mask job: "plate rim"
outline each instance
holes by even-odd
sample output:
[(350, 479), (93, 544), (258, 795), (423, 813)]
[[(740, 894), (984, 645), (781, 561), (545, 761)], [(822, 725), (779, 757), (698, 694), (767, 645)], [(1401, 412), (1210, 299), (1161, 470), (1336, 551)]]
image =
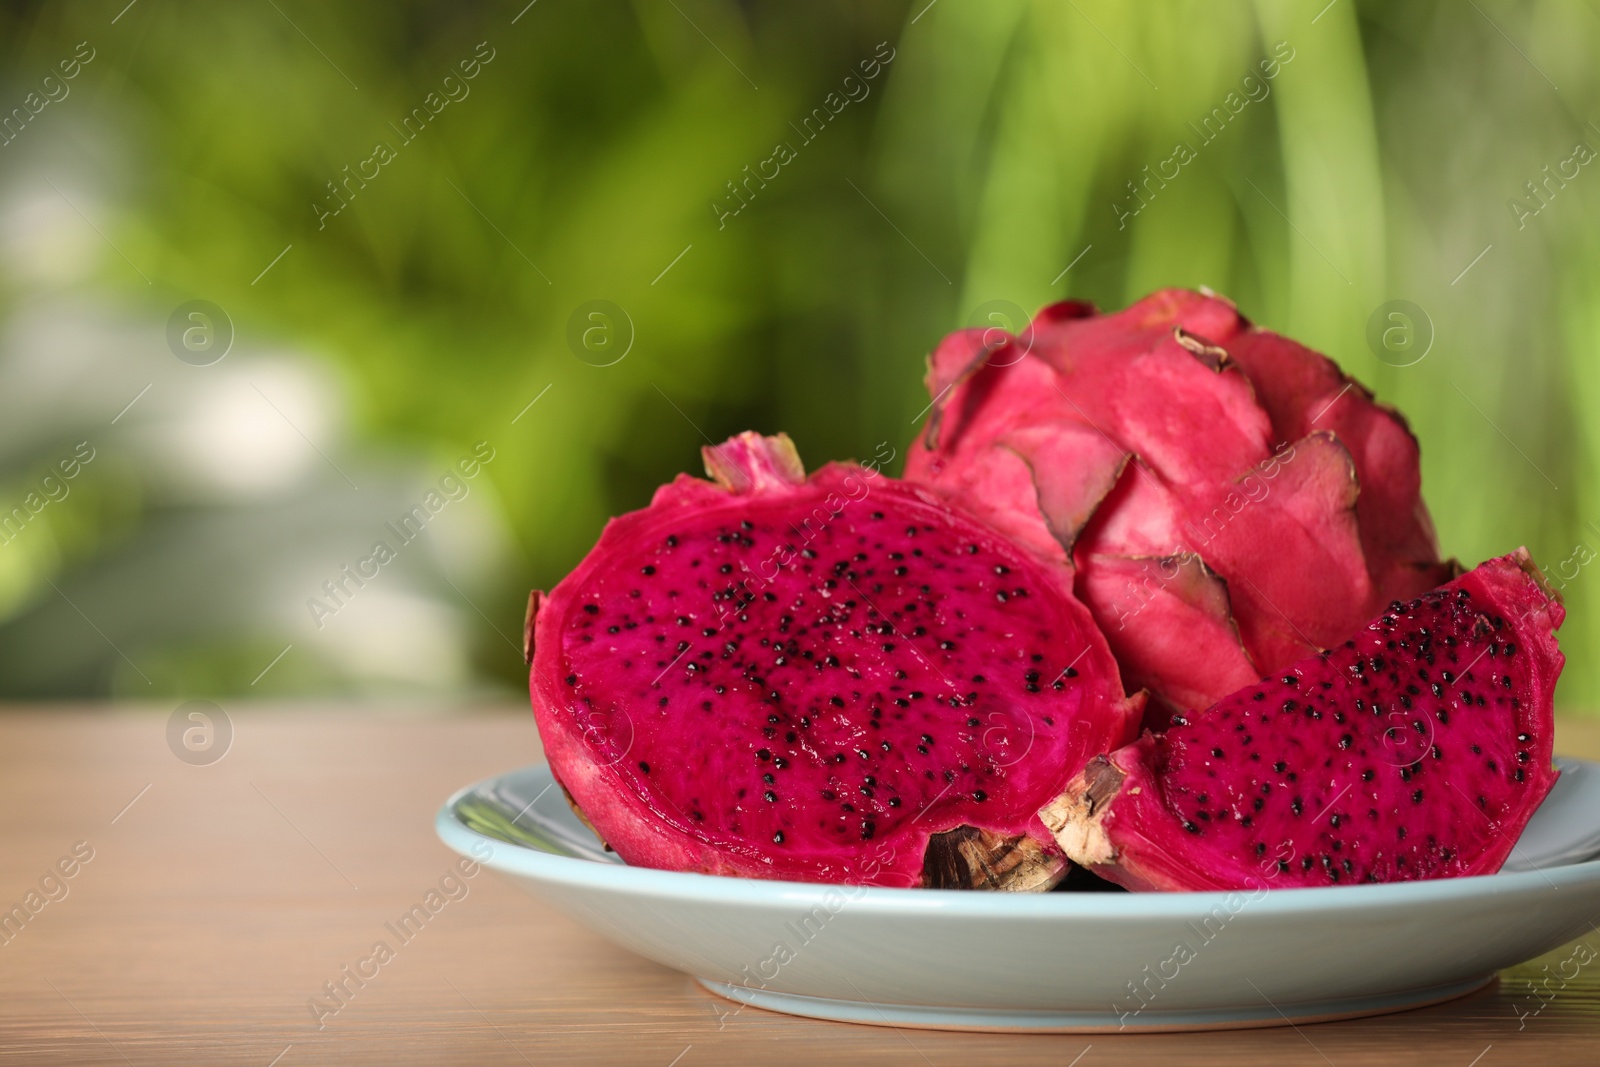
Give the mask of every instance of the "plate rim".
[[(1226, 907), (1225, 901), (1252, 889), (1134, 893), (991, 893), (760, 879), (652, 869), (558, 855), (484, 834), (466, 825), (456, 813), (456, 805), (469, 794), (514, 775), (549, 767), (543, 760), (492, 775), (456, 790), (440, 807), (435, 818), (435, 831), (447, 847), (490, 868), (535, 880), (701, 903), (744, 905), (823, 903), (828, 894), (849, 893), (852, 907), (883, 914), (930, 912), (977, 919), (1157, 919)], [(1467, 898), (1559, 890), (1600, 883), (1600, 859), (1533, 870), (1380, 884), (1269, 889), (1249, 909), (1257, 915), (1360, 912), (1383, 906), (1423, 906)], [(492, 846), (489, 858), (481, 858), (471, 846), (481, 842)], [(1600, 770), (1596, 762), (1563, 756), (1567, 760)]]
[(713, 995), (743, 1006), (809, 1019), (901, 1029), (1011, 1034), (1152, 1034), (1271, 1029), (1396, 1014), (1445, 1003), (1481, 992), (1499, 980), (1499, 972), (1490, 972), (1458, 982), (1342, 999), (1237, 1009), (1192, 1008), (1140, 1013), (1132, 1024), (1110, 1022), (1110, 1014), (1097, 1011), (969, 1008), (956, 1010), (945, 1006), (882, 1003), (762, 989), (752, 989), (695, 975), (695, 983)]

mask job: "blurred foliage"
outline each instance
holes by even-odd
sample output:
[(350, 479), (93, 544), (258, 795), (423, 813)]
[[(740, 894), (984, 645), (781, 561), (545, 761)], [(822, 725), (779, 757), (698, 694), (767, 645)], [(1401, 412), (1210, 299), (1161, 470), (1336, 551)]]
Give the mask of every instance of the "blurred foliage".
[[(102, 191), (93, 277), (58, 287), (121, 307), (157, 345), (170, 309), (197, 296), (226, 308), (242, 342), (298, 353), (332, 375), (350, 433), (333, 460), (362, 468), (362, 484), (400, 486), (376, 516), (405, 511), (407, 478), (429, 480), (482, 439), (499, 451), (480, 481), (515, 540), (467, 606), (432, 579), (469, 626), (473, 678), (514, 684), (524, 590), (552, 584), (589, 548), (606, 516), (642, 505), (655, 485), (698, 464), (698, 446), (745, 428), (789, 431), (812, 464), (909, 442), (920, 410), (922, 356), (990, 299), (1034, 307), (1071, 294), (1114, 309), (1160, 285), (1212, 286), (1254, 319), (1324, 350), (1407, 414), (1424, 445), (1424, 484), (1445, 551), (1470, 563), (1525, 542), (1549, 568), (1600, 549), (1600, 166), (1531, 193), (1581, 143), (1600, 147), (1600, 14), (1580, 1), (1170, 3), (914, 0), (913, 4), (641, 2), (218, 4), (12, 4), (0, 12), (0, 106), (11, 108), (82, 40), (97, 50), (72, 89), (0, 152), (0, 196), (34, 195), (58, 158)], [(176, 561), (165, 570), (169, 602), (131, 610), (103, 578), (121, 554), (205, 535), (224, 505), (161, 495), (147, 470), (125, 468), (112, 427), (80, 495), (47, 512), (50, 532), (0, 564), (0, 691), (15, 695), (255, 693), (249, 677), (288, 641), (302, 648), (264, 686), (278, 693), (363, 687), (318, 659), (318, 631), (251, 608), (253, 595), (296, 605), (367, 543), (380, 518), (319, 542), (316, 519), (352, 490), (333, 476), (260, 505), (274, 516), (300, 500), (313, 562), (286, 577), (270, 564), (278, 534), (216, 574), (251, 571), (230, 614), (182, 609), (222, 594)], [(1600, 568), (1569, 565), (1565, 704), (1600, 707)], [(568, 318), (589, 300), (614, 301), (633, 323), (633, 346), (618, 364), (594, 367), (568, 348)], [(1405, 368), (1380, 360), (1367, 343), (1369, 317), (1396, 297), (1422, 306), (1435, 334), (1426, 358)], [(5, 436), (4, 487), (13, 495), (72, 442), (43, 430), (24, 441)], [(395, 129), (483, 43), (494, 57), (409, 141)], [(1182, 141), (1196, 156), (1131, 214), (1131, 187)], [(331, 188), (382, 142), (395, 153), (336, 216)], [(0, 284), (0, 313), (20, 317), (42, 293), (9, 275)], [(794, 154), (771, 179), (731, 192), (782, 143)], [(54, 667), (43, 632), (93, 648)], [(100, 645), (84, 626), (99, 607), (115, 618)], [(1196, 130), (1216, 108), (1226, 109), (1221, 132)], [(870, 81), (859, 64), (893, 54)]]

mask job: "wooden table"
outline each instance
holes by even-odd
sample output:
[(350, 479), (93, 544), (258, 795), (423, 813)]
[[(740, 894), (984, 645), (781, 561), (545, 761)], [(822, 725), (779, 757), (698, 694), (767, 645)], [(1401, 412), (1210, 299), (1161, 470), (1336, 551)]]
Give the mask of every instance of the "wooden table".
[[(1292, 1028), (1179, 1035), (1007, 1036), (890, 1029), (806, 1021), (748, 1008), (719, 1025), (719, 1002), (683, 976), (619, 949), (486, 873), (479, 876), (320, 1028), (308, 1002), (369, 952), (391, 922), (435, 887), (454, 858), (435, 838), (431, 821), (442, 798), (461, 785), (539, 757), (531, 715), (520, 709), (379, 711), (334, 707), (229, 709), (235, 735), (224, 759), (206, 766), (181, 763), (167, 744), (168, 707), (12, 709), (0, 715), (0, 909), (18, 903), (64, 860), (73, 876), (51, 878), (30, 921), (0, 937), (0, 1059), (36, 1064), (453, 1064), (625, 1064), (631, 1067), (699, 1067), (706, 1064), (1068, 1064), (1409, 1063), (1466, 1067), (1600, 1062), (1600, 968), (1587, 968), (1535, 1017), (1517, 1017), (1535, 1003), (1524, 984), (1569, 950), (1505, 973), (1497, 986), (1446, 1005), (1375, 1019)], [(1558, 750), (1600, 757), (1600, 720), (1562, 722)]]

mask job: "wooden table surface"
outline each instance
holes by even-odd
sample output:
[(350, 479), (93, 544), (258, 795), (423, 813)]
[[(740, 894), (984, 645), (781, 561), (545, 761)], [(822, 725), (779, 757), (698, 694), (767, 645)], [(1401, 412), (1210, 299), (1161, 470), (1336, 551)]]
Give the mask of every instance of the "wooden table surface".
[[(433, 836), (432, 817), (443, 798), (460, 785), (539, 758), (531, 715), (521, 709), (396, 713), (331, 707), (229, 709), (234, 735), (225, 758), (206, 766), (182, 763), (167, 745), (168, 708), (24, 708), (0, 711), (0, 909), (38, 892), (29, 922), (0, 930), (0, 1059), (36, 1064), (469, 1064), (615, 1063), (639, 1067), (700, 1067), (707, 1064), (1071, 1064), (1410, 1063), (1466, 1067), (1600, 1062), (1600, 969), (1585, 969), (1536, 1015), (1518, 1019), (1535, 1004), (1526, 982), (1569, 953), (1567, 949), (1505, 973), (1497, 985), (1446, 1005), (1374, 1019), (1290, 1028), (1177, 1035), (1012, 1036), (902, 1030), (809, 1021), (747, 1008), (719, 1023), (723, 1004), (682, 975), (622, 951), (487, 873), (480, 874), (336, 1014), (316, 1018), (308, 1002), (387, 935), (384, 926), (435, 887), (455, 857)], [(1600, 722), (1569, 720), (1558, 731), (1558, 751), (1600, 758)]]

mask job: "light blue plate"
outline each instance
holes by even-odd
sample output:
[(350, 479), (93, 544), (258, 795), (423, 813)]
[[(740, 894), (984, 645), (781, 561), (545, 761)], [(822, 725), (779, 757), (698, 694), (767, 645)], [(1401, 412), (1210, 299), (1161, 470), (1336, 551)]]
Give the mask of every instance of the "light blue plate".
[(1600, 907), (1600, 764), (1561, 758), (1562, 777), (1523, 835), (1506, 870), (1495, 876), (1395, 884), (1230, 893), (1056, 893), (1036, 895), (850, 887), (706, 876), (628, 867), (606, 852), (572, 813), (544, 764), (513, 771), (462, 790), (446, 802), (435, 820), (440, 838), (621, 946), (692, 976), (730, 1001), (726, 1016), (748, 1005), (805, 1016), (873, 1024), (993, 1031), (1149, 1031), (1281, 1025), (1403, 1010), (1465, 994), (1488, 983), (1497, 971), (1553, 950), (1592, 928)]

